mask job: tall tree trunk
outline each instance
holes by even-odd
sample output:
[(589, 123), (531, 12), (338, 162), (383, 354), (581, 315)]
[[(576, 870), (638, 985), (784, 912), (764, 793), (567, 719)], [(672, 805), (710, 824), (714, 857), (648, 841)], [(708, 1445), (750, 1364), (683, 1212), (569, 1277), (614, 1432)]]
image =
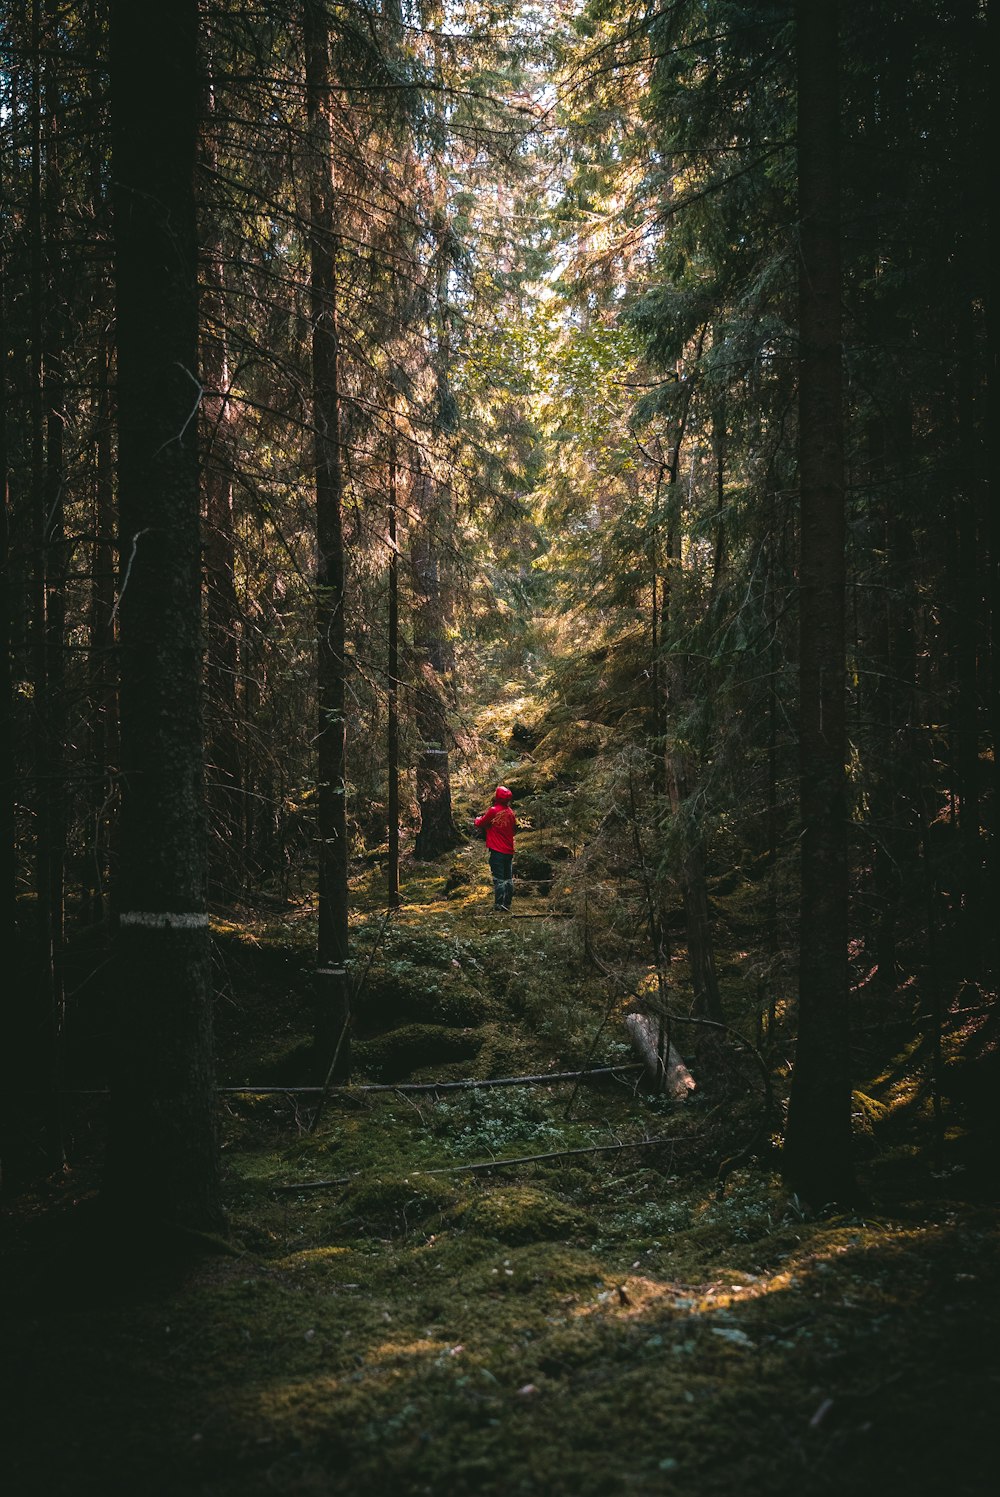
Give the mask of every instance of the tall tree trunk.
[[(24, 1072), (24, 987), (17, 915), (16, 774), (12, 654), (14, 570), (7, 445), (8, 391), (7, 375), (8, 349), (5, 337), (0, 344), (0, 569), (0, 948), (9, 954), (7, 965), (8, 980), (0, 1006), (0, 1196), (12, 1193), (25, 1183), (25, 1125), (23, 1099), (12, 1094)], [(4, 267), (0, 265), (0, 328), (5, 328), (6, 294)]]
[(845, 513), (843, 453), (840, 227), (838, 13), (837, 0), (796, 0), (798, 123), (797, 161), (800, 229), (799, 303), (800, 647), (800, 734), (801, 888), (798, 1038), (783, 1159), (784, 1172), (793, 1188), (811, 1201), (845, 1201), (853, 1196), (848, 1015), (847, 926), (847, 825), (845, 769)]
[(900, 379), (888, 394), (885, 434), (888, 471), (881, 508), (885, 587), (878, 603), (882, 617), (876, 640), (876, 667), (880, 674), (873, 697), (873, 714), (883, 737), (872, 790), (870, 817), (876, 831), (873, 890), (875, 926), (873, 951), (879, 987), (893, 988), (897, 975), (897, 930), (901, 907), (920, 850), (915, 832), (918, 802), (914, 756), (923, 750), (911, 741), (910, 728), (914, 713), (916, 656), (914, 630), (914, 559), (911, 527), (906, 517), (905, 493), (912, 452), (910, 407), (905, 380)]
[[(14, 564), (8, 467), (7, 427), (8, 417), (8, 349), (5, 337), (0, 344), (0, 948), (14, 954), (17, 947), (17, 858), (15, 813), (16, 775), (14, 740), (14, 705), (12, 668)], [(4, 267), (0, 264), (0, 327), (4, 327), (7, 300)]]
[(388, 902), (391, 909), (400, 905), (399, 782), (399, 728), (398, 705), (399, 669), (399, 553), (397, 527), (397, 444), (394, 424), (391, 440), (388, 479), (388, 542), (389, 546), (387, 696), (387, 768), (388, 784), (387, 807), (388, 837)]
[[(43, 834), (46, 843), (48, 935), (47, 976), (50, 985), (49, 1014), (50, 1081), (54, 1095), (50, 1119), (50, 1158), (62, 1162), (59, 1091), (64, 1020), (65, 875), (68, 816), (65, 753), (67, 730), (65, 647), (67, 552), (65, 532), (65, 472), (63, 436), (65, 419), (64, 308), (66, 291), (60, 238), (63, 210), (60, 159), (60, 100), (51, 59), (46, 72), (44, 96), (45, 128), (45, 260), (43, 386), (45, 421), (45, 473), (43, 489), (43, 516), (46, 751), (42, 765), (44, 817)], [(54, 38), (54, 13), (47, 17)]]
[(114, 670), (115, 618), (114, 495), (110, 377), (111, 348), (104, 343), (99, 354), (95, 479), (94, 534), (90, 605), (90, 668), (89, 711), (91, 730), (91, 916), (99, 920), (105, 912), (110, 862), (110, 836), (113, 771), (117, 761), (117, 696)]
[(306, 57), (306, 84), (310, 145), (310, 304), (311, 308), (314, 448), (316, 480), (317, 556), (316, 601), (318, 642), (318, 782), (319, 928), (316, 977), (316, 1061), (324, 1077), (333, 1064), (335, 1080), (348, 1076), (350, 1067), (348, 958), (348, 851), (346, 810), (345, 567), (342, 522), (343, 472), (340, 422), (336, 210), (333, 173), (328, 29), (324, 0), (304, 0), (303, 16)]
[(959, 950), (965, 976), (974, 981), (983, 978), (987, 914), (983, 862), (985, 845), (980, 755), (981, 722), (988, 671), (988, 625), (989, 487), (982, 402), (984, 362), (980, 349), (982, 309), (991, 278), (977, 253), (977, 240), (996, 193), (988, 187), (972, 146), (988, 94), (985, 54), (987, 8), (973, 0), (963, 0), (957, 16), (960, 53), (967, 65), (956, 99), (960, 180), (954, 261), (958, 302), (955, 320), (955, 378), (958, 432), (958, 473), (955, 608), (957, 758), (962, 892)]
[[(109, 288), (102, 288), (100, 307), (101, 323), (96, 349), (97, 383), (94, 435), (91, 569), (88, 615), (88, 720), (89, 724), (85, 893), (90, 920), (101, 921), (108, 909), (113, 802), (117, 781), (117, 687), (115, 651), (115, 514), (113, 424), (111, 401), (113, 345)], [(106, 243), (111, 237), (110, 206), (105, 185), (106, 140), (102, 132), (94, 130), (90, 155), (90, 201), (94, 237)], [(93, 0), (88, 15), (88, 42), (95, 56), (103, 56), (106, 43), (106, 18), (104, 0)], [(104, 117), (103, 85), (95, 70), (91, 75), (88, 106), (96, 120)]]
[[(988, 861), (983, 885), (994, 888), (1000, 885), (1000, 828), (997, 824), (996, 809), (1000, 802), (1000, 459), (1000, 386), (997, 364), (1000, 330), (997, 325), (995, 277), (989, 277), (985, 286), (984, 305), (986, 344), (984, 408), (985, 426), (983, 498), (988, 516), (987, 612), (989, 621), (988, 644), (988, 720), (992, 759), (989, 793), (994, 808), (992, 833), (985, 851)], [(986, 953), (990, 971), (995, 975), (1000, 968), (1000, 922), (990, 920), (986, 932)], [(989, 191), (986, 215), (986, 243), (996, 246), (1000, 232), (1000, 208), (995, 191)], [(986, 52), (989, 56), (988, 36), (993, 35), (995, 47), (998, 39), (997, 6), (995, 2), (986, 9)]]
[(152, 46), (148, 14), (130, 0), (111, 0), (111, 77), (118, 369), (122, 797), (118, 958), (117, 1052), (106, 1194), (117, 1209), (160, 1218), (186, 1229), (216, 1229), (222, 1224), (211, 1024), (211, 966), (205, 884), (200, 518), (196, 423), (201, 391), (197, 377), (198, 303), (194, 178), (199, 90), (196, 64), (198, 0), (163, 0)]
[(449, 613), (447, 590), (442, 579), (442, 557), (441, 513), (435, 503), (437, 496), (432, 478), (425, 471), (416, 478), (419, 486), (418, 516), (411, 539), (411, 571), (413, 595), (413, 651), (415, 659), (414, 713), (419, 743), (416, 768), (416, 788), (421, 820), (414, 847), (414, 857), (429, 861), (456, 846), (461, 839), (454, 821), (451, 794), (449, 751), (448, 693), (454, 661), (448, 633)]
[[(980, 652), (983, 642), (980, 558), (984, 550), (979, 533), (979, 433), (977, 420), (975, 382), (977, 359), (973, 299), (975, 293), (966, 263), (969, 254), (964, 233), (960, 233), (959, 305), (956, 321), (956, 377), (959, 465), (959, 490), (955, 505), (955, 531), (953, 609), (955, 767), (958, 789), (958, 834), (961, 853), (961, 909), (958, 921), (960, 958), (965, 976), (975, 981), (982, 974), (982, 857), (979, 741)], [(971, 213), (972, 205), (966, 197), (966, 211)]]
[[(683, 805), (690, 795), (690, 770), (687, 754), (669, 743), (669, 733), (664, 751), (664, 780), (673, 816), (680, 819), (681, 854), (678, 873), (683, 896), (689, 965), (696, 1013), (721, 1021), (723, 1016), (715, 961), (705, 871), (706, 851), (704, 838), (699, 829), (690, 823)], [(661, 647), (671, 639), (671, 627), (676, 625), (676, 588), (681, 566), (681, 534), (677, 495), (680, 464), (696, 377), (692, 372), (684, 391), (675, 438), (667, 469), (669, 515), (661, 607)], [(679, 713), (688, 705), (688, 659), (682, 652), (672, 651), (667, 658), (664, 674), (667, 705)], [(694, 370), (698, 370), (708, 326), (701, 329), (696, 348)]]
[[(416, 771), (416, 789), (421, 821), (414, 845), (414, 857), (430, 861), (457, 845), (461, 838), (453, 818), (451, 794), (448, 709), (453, 703), (454, 650), (450, 638), (453, 604), (449, 582), (452, 506), (450, 488), (437, 484), (425, 460), (418, 482), (418, 521), (410, 547), (414, 603), (413, 640), (416, 669), (415, 714), (419, 743)], [(434, 313), (434, 373), (437, 389), (436, 431), (443, 436), (455, 428), (456, 409), (451, 387), (451, 316), (449, 302), (449, 277), (451, 265), (451, 231), (448, 218), (447, 183), (442, 174), (433, 183), (437, 247)], [(439, 61), (435, 43), (435, 69)]]
[[(233, 415), (229, 394), (230, 375), (226, 325), (225, 281), (220, 227), (214, 223), (204, 267), (202, 369), (205, 388), (203, 407), (206, 610), (206, 715), (210, 832), (209, 863), (210, 883), (228, 903), (238, 893), (241, 880), (242, 783), (237, 726), (237, 687), (239, 671), (239, 610), (235, 582)], [(216, 175), (218, 162), (214, 131), (215, 102), (213, 78), (209, 75), (206, 91), (206, 134), (202, 154), (210, 175)]]
[(765, 795), (767, 844), (766, 861), (765, 943), (768, 960), (767, 991), (761, 986), (759, 1028), (763, 1027), (765, 1004), (767, 1012), (767, 1037), (769, 1045), (773, 1043), (777, 1008), (776, 984), (779, 946), (778, 917), (779, 910), (777, 861), (778, 839), (778, 701), (777, 678), (779, 666), (777, 585), (779, 554), (777, 531), (778, 523), (777, 509), (772, 492), (766, 553), (764, 592), (767, 647), (767, 762)]
[(33, 0), (31, 12), (30, 175), (29, 225), (30, 247), (30, 467), (32, 554), (30, 590), (30, 661), (33, 712), (36, 918), (33, 947), (38, 956), (29, 989), (37, 998), (27, 1036), (25, 1071), (35, 1086), (45, 1092), (41, 1164), (53, 1170), (63, 1161), (55, 1089), (61, 992), (62, 901), (61, 766), (54, 749), (59, 709), (52, 698), (54, 626), (63, 606), (50, 591), (50, 538), (60, 536), (61, 488), (51, 480), (62, 461), (50, 403), (59, 394), (50, 340), (52, 298), (46, 275), (46, 231), (52, 227), (51, 176), (46, 167), (46, 149), (55, 126), (43, 108), (46, 85), (43, 75), (45, 0)]
[[(16, 1094), (21, 1087), (44, 1085), (41, 1034), (45, 992), (38, 994), (35, 912), (18, 908), (18, 878), (24, 858), (17, 845), (17, 801), (20, 788), (14, 696), (17, 675), (27, 676), (37, 694), (39, 677), (34, 653), (39, 634), (38, 583), (41, 572), (36, 518), (41, 462), (40, 331), (41, 271), (39, 220), (40, 148), (36, 153), (41, 115), (34, 106), (38, 75), (37, 10), (20, 18), (24, 36), (18, 39), (25, 62), (17, 66), (16, 40), (11, 49), (10, 98), (11, 154), (17, 160), (28, 154), (32, 166), (27, 231), (29, 255), (28, 318), (17, 339), (11, 313), (15, 287), (8, 285), (6, 259), (0, 260), (0, 357), (4, 366), (0, 375), (0, 438), (3, 505), (0, 598), (3, 658), (0, 709), (0, 763), (3, 877), (3, 950), (9, 953), (0, 1005), (0, 1188), (4, 1196), (16, 1194), (44, 1171), (44, 1101)], [(17, 451), (15, 413), (20, 410), (27, 418), (28, 469), (18, 492), (14, 485)], [(36, 757), (40, 741), (36, 701), (31, 701), (29, 721)], [(20, 104), (25, 92), (22, 70), (33, 80), (26, 108)], [(36, 776), (30, 792), (37, 812), (39, 789)], [(16, 642), (26, 658), (23, 666), (15, 666)]]

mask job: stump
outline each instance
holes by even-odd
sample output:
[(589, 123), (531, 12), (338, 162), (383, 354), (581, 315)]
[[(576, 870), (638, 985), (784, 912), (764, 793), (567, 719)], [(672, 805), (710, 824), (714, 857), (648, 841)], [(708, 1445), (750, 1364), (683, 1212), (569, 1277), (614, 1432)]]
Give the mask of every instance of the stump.
[(633, 1012), (626, 1016), (625, 1023), (634, 1052), (645, 1068), (645, 1076), (649, 1083), (667, 1095), (679, 1101), (696, 1089), (696, 1081), (672, 1043), (664, 1064), (659, 1053), (660, 1035), (660, 1021), (658, 1017)]

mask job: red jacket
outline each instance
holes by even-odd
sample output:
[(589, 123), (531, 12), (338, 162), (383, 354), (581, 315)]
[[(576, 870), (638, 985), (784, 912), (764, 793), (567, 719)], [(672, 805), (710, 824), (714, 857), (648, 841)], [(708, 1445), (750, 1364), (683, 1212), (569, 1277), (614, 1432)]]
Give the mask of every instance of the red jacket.
[(503, 853), (514, 854), (514, 835), (516, 824), (515, 816), (509, 805), (495, 804), (482, 815), (475, 819), (475, 828), (486, 827), (486, 848)]

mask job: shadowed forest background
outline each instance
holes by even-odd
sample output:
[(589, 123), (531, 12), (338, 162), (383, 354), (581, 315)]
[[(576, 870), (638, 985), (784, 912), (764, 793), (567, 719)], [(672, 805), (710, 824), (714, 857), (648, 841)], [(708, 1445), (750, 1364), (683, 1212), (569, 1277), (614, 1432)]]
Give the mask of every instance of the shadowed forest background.
[[(986, 162), (994, 10), (987, 0), (800, 0), (791, 6), (707, 0), (470, 0), (466, 2), (29, 0), (0, 12), (0, 465), (4, 495), (0, 584), (0, 913), (4, 954), (0, 1070), (5, 1460), (14, 1493), (562, 1493), (983, 1492), (998, 1384), (997, 678), (995, 199)], [(471, 827), (502, 781), (518, 818), (512, 913), (495, 915), (485, 847)]]

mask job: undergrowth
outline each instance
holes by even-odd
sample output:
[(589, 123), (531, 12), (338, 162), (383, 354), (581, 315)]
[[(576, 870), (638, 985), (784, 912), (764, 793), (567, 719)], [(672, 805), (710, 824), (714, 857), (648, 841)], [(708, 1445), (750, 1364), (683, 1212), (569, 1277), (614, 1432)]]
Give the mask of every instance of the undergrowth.
[[(437, 1094), (353, 1091), (331, 1097), (313, 1134), (308, 1099), (251, 1093), (227, 1097), (222, 1120), (232, 1252), (183, 1266), (161, 1264), (156, 1239), (89, 1227), (94, 1179), (84, 1162), (15, 1220), (4, 1318), (10, 1373), (4, 1393), (8, 1490), (22, 1497), (114, 1492), (213, 1497), (464, 1494), (689, 1494), (705, 1497), (892, 1491), (979, 1497), (992, 1464), (986, 1456), (1000, 1323), (997, 1213), (992, 1195), (968, 1168), (961, 1131), (953, 1128), (939, 1161), (925, 1151), (921, 1107), (908, 1095), (904, 1127), (892, 1115), (898, 1074), (884, 1065), (865, 1082), (862, 1172), (871, 1205), (851, 1216), (817, 1216), (786, 1192), (766, 1153), (732, 1175), (720, 1197), (714, 1172), (753, 1106), (752, 1072), (734, 1070), (736, 1093), (720, 1106), (708, 1085), (683, 1107), (640, 1096), (624, 1078), (574, 1091), (571, 1083)], [(390, 928), (372, 921), (355, 932), (356, 971), (368, 970), (362, 1025), (372, 1081), (384, 1073), (392, 1040), (400, 1074), (486, 1076), (508, 1067), (540, 1074), (583, 1061), (608, 1009), (608, 992), (585, 966), (573, 931), (543, 920), (494, 928), (475, 912), (475, 898), (410, 905)], [(263, 956), (254, 988), (251, 942), (224, 932), (234, 1005), (223, 1032), (227, 1080), (280, 1065), (307, 1040), (309, 1020), (296, 944)], [(446, 1066), (430, 1067), (416, 1033), (430, 1028), (478, 1042)], [(623, 1059), (613, 1021), (601, 1036), (594, 1062)], [(512, 1166), (495, 1162), (538, 1153), (558, 1158)]]

